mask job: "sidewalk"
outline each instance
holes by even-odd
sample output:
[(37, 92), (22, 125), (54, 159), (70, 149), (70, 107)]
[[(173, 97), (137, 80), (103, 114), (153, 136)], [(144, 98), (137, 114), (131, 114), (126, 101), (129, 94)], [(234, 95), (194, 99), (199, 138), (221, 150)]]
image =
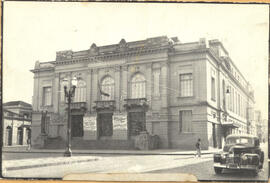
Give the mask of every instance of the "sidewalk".
[(80, 157), (60, 157), (54, 158), (56, 157), (50, 158), (38, 158), (32, 159), (12, 160), (6, 160), (2, 162), (3, 171), (12, 170), (16, 170), (32, 168), (44, 167), (51, 166), (61, 165), (77, 163), (85, 162), (96, 161), (100, 159), (99, 157), (89, 156), (82, 156)]
[[(101, 149), (97, 150), (98, 149), (92, 150), (81, 150), (75, 149), (71, 151), (74, 154), (87, 154), (91, 155), (92, 154), (101, 154), (130, 155), (193, 155), (197, 152), (194, 150), (188, 151), (184, 151), (180, 149), (167, 149), (147, 150), (105, 150)], [(4, 154), (5, 152), (12, 153), (23, 153), (27, 152), (32, 153), (64, 153), (65, 149), (32, 149), (28, 151), (27, 149), (7, 149), (3, 148), (2, 151)], [(216, 152), (223, 151), (220, 149), (210, 149), (208, 150), (202, 150), (202, 154), (212, 154)]]
[[(169, 155), (173, 156), (178, 155), (188, 155), (193, 157), (196, 151), (182, 151), (178, 149), (160, 149), (158, 150), (150, 150), (146, 151), (138, 150), (72, 150), (72, 153), (77, 156), (67, 157), (54, 157), (36, 158), (32, 158), (12, 160), (7, 160), (3, 161), (3, 171), (21, 170), (23, 169), (36, 168), (52, 166), (65, 165), (69, 165), (77, 163), (88, 162), (98, 161), (103, 159), (105, 157), (95, 155), (99, 155), (105, 154), (109, 155)], [(64, 149), (47, 150), (49, 149), (31, 149), (30, 151), (24, 150), (17, 150), (13, 149), (13, 151), (9, 151), (3, 148), (3, 153), (55, 153), (64, 154)], [(221, 150), (219, 149), (213, 149), (209, 150), (203, 150), (201, 155), (212, 154)], [(80, 154), (88, 156), (78, 156)], [(153, 156), (154, 160), (157, 156)], [(122, 156), (120, 157), (126, 157)]]

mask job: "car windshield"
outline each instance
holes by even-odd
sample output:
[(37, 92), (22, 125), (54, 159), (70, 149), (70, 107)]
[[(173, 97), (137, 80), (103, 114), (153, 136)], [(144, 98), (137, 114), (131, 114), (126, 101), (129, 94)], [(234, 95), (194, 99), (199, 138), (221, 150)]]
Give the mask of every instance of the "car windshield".
[(232, 138), (228, 138), (226, 142), (228, 144), (248, 144), (252, 145), (253, 144), (253, 140), (252, 138), (242, 137), (230, 137)]

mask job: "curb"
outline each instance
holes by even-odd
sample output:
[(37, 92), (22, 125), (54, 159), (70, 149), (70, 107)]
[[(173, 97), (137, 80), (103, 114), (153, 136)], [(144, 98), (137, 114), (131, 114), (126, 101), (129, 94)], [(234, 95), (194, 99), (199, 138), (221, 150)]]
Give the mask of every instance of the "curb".
[(29, 165), (22, 166), (10, 167), (6, 167), (5, 170), (18, 170), (22, 169), (37, 168), (51, 166), (63, 165), (68, 164), (78, 163), (85, 162), (97, 161), (98, 159), (99, 158), (94, 158), (94, 159), (78, 160), (63, 162), (59, 162), (47, 163), (43, 164)]
[[(195, 155), (196, 153), (197, 152), (185, 153), (179, 153), (161, 152), (79, 152), (73, 151), (72, 154), (87, 154), (91, 155), (96, 154), (96, 155), (101, 154), (120, 155)], [(55, 151), (7, 151), (3, 150), (2, 152), (7, 153), (53, 153), (62, 154), (65, 152)], [(201, 152), (202, 155), (211, 154), (213, 154), (218, 151), (213, 152), (215, 151), (211, 152)]]

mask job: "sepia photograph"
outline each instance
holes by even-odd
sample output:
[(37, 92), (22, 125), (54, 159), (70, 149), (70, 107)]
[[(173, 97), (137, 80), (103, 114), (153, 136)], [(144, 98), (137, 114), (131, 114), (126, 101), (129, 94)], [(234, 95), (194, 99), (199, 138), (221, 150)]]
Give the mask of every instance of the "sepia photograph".
[(34, 2), (4, 1), (3, 6), (3, 77), (2, 132), (3, 136), (2, 159), (2, 177), (7, 178), (40, 178), (74, 180), (130, 180), (149, 180), (156, 176), (161, 180), (236, 181), (268, 181), (268, 98), (269, 6), (265, 4), (178, 3), (50, 2)]

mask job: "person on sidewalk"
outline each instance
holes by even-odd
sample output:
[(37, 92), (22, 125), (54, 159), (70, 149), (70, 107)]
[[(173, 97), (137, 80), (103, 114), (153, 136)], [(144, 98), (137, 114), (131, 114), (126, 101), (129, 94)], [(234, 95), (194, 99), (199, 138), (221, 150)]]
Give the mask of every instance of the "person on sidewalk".
[(196, 151), (195, 158), (196, 156), (201, 157), (201, 140), (200, 137), (197, 141), (196, 146), (195, 144), (196, 150)]

